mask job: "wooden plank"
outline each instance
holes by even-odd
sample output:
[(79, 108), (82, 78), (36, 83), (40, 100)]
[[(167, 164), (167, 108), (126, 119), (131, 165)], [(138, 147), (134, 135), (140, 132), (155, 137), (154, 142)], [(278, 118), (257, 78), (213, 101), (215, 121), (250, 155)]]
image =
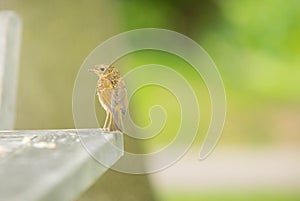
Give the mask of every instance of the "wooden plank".
[[(81, 143), (80, 137), (84, 139), (85, 145), (89, 147), (89, 151), (93, 152), (97, 157), (109, 159), (109, 166), (113, 165), (123, 154), (123, 136), (121, 132), (109, 133), (104, 133), (99, 129), (74, 129), (72, 130), (48, 130), (26, 131), (0, 131), (0, 196), (1, 200), (8, 200), (13, 201), (24, 200), (28, 201), (47, 200), (67, 201), (76, 199), (83, 192), (89, 188), (108, 168), (103, 166), (90, 156)], [(120, 148), (116, 150), (115, 146)], [(77, 136), (79, 132), (80, 138)]]

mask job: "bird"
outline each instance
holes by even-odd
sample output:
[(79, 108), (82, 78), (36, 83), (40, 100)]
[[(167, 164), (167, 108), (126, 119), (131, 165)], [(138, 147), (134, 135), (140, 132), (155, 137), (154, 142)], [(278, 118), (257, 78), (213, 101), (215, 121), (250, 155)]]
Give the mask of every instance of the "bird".
[(98, 76), (97, 89), (97, 95), (100, 103), (106, 112), (106, 118), (103, 126), (103, 130), (114, 131), (119, 131), (124, 132), (124, 126), (122, 120), (122, 116), (125, 116), (128, 106), (128, 101), (126, 85), (119, 72), (118, 69), (111, 65), (105, 64), (101, 64), (95, 66), (88, 71), (93, 72)]

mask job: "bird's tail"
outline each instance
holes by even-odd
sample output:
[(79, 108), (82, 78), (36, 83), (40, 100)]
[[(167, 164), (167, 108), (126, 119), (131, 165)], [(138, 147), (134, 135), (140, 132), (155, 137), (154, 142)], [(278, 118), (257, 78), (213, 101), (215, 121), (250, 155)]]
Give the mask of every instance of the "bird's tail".
[(117, 110), (113, 112), (112, 115), (112, 121), (109, 128), (111, 132), (112, 131), (119, 131), (124, 132), (124, 127), (122, 119), (122, 115), (120, 110)]

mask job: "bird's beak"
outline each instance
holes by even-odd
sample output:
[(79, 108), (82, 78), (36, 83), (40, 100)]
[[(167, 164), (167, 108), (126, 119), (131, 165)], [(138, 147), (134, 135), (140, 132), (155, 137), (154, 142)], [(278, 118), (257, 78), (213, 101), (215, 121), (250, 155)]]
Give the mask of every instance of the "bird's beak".
[(93, 68), (89, 69), (88, 68), (88, 72), (95, 72), (95, 69)]

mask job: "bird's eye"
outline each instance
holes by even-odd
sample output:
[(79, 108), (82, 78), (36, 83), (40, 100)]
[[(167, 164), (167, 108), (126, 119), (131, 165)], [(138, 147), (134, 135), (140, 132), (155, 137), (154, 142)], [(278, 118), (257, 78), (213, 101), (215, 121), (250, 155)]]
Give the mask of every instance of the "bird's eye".
[(102, 68), (99, 69), (102, 71), (104, 71), (106, 69), (102, 67)]

